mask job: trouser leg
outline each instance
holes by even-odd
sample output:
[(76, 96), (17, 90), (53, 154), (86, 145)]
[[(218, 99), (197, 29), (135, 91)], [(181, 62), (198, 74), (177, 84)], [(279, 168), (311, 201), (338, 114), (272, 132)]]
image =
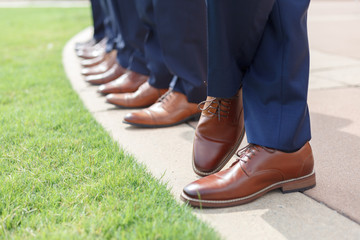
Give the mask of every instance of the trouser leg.
[(107, 46), (107, 50), (108, 52), (114, 49), (117, 49), (117, 59), (119, 64), (124, 68), (128, 68), (130, 64), (130, 59), (134, 51), (132, 47), (125, 43), (123, 36), (121, 33), (120, 28), (119, 17), (120, 19), (120, 13), (118, 10), (118, 0), (104, 0), (107, 4), (108, 8), (108, 14), (110, 21), (113, 34), (115, 36), (113, 42), (113, 46)]
[(209, 82), (209, 95), (219, 97), (232, 97), (242, 84), (243, 87), (245, 128), (249, 142), (285, 151), (293, 151), (298, 149), (310, 140), (310, 124), (307, 103), (307, 94), (309, 70), (309, 54), (306, 21), (306, 17), (309, 0), (243, 1), (236, 0), (232, 1), (219, 1), (209, 0)]
[(148, 30), (145, 40), (144, 45), (145, 56), (147, 61), (147, 66), (150, 72), (149, 84), (156, 88), (169, 88), (170, 83), (174, 76), (169, 70), (165, 64), (163, 54), (160, 47), (158, 36), (157, 28), (155, 24), (154, 17), (154, 10), (152, 0), (135, 0), (137, 12), (139, 17)]
[(147, 62), (145, 58), (144, 47), (144, 42), (148, 31), (144, 24), (143, 24), (138, 16), (134, 0), (117, 0), (116, 9), (118, 13), (118, 19), (119, 29), (122, 36), (125, 44), (134, 50), (132, 55), (129, 60), (129, 69), (135, 72), (140, 73), (145, 75), (149, 75), (150, 73), (147, 67)]
[(104, 16), (105, 36), (106, 34), (107, 39), (107, 43), (106, 48), (107, 52), (111, 51), (113, 49), (116, 37), (115, 33), (112, 26), (110, 15), (110, 9), (108, 3), (108, 1), (104, 0), (102, 1), (100, 1), (101, 8), (103, 12)]
[(91, 0), (91, 7), (93, 24), (94, 28), (94, 32), (93, 37), (97, 42), (104, 38), (105, 36), (105, 32), (104, 19), (105, 17), (103, 12), (101, 8), (101, 5), (99, 0)]
[(262, 35), (270, 13), (273, 7), (275, 0), (221, 0), (207, 0), (208, 16), (208, 46), (209, 50), (208, 63), (208, 96), (229, 98), (235, 95), (241, 86), (243, 77), (246, 70), (251, 63), (253, 59)]
[(184, 93), (187, 97), (189, 102), (198, 103), (206, 99), (206, 88), (205, 84), (207, 71), (207, 63), (206, 18), (206, 6), (204, 0), (184, 0), (180, 1), (158, 0), (152, 0), (153, 6), (153, 15), (158, 35), (158, 39), (163, 56), (164, 62), (168, 69), (178, 78), (174, 84), (174, 90)]
[(309, 73), (309, 52), (307, 30), (307, 11), (310, 0), (277, 0), (270, 15), (260, 44), (252, 64), (243, 79), (244, 108), (245, 126), (249, 142), (286, 151), (294, 151), (302, 147), (311, 138), (309, 114), (307, 104), (307, 97)]

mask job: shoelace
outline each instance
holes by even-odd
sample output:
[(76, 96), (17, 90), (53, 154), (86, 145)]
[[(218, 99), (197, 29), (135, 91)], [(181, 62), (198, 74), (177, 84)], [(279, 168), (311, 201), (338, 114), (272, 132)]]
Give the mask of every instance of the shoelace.
[[(202, 111), (206, 111), (210, 114), (214, 116), (217, 115), (220, 122), (221, 117), (228, 117), (230, 106), (227, 106), (231, 104), (231, 103), (230, 99), (216, 98), (214, 98), (210, 100), (206, 100), (200, 103), (199, 102), (198, 109)], [(202, 105), (205, 106), (207, 102), (208, 103), (210, 104), (206, 107), (202, 107)], [(210, 109), (215, 109), (215, 111), (214, 112), (210, 111), (207, 111)], [(227, 103), (227, 105), (225, 104), (223, 103)]]
[(157, 102), (165, 102), (168, 98), (168, 97), (173, 91), (174, 90), (170, 89), (158, 99)]
[(236, 160), (230, 167), (234, 166), (236, 164), (241, 161), (241, 162), (246, 163), (258, 152), (260, 151), (260, 148), (270, 153), (274, 153), (275, 151), (276, 150), (272, 149), (258, 145), (250, 144), (242, 148), (236, 152), (236, 154), (238, 157)]

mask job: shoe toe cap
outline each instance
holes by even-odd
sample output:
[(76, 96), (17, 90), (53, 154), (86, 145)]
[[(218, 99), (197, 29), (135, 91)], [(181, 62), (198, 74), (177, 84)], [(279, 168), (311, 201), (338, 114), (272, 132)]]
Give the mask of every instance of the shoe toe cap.
[(143, 109), (143, 110), (135, 112), (129, 113), (124, 117), (124, 122), (141, 126), (151, 126), (155, 124), (155, 123), (152, 116), (151, 111), (150, 111), (147, 109)]
[(107, 95), (106, 98), (106, 102), (116, 105), (120, 106), (127, 107), (126, 102), (127, 101), (124, 101), (122, 94), (110, 93), (112, 94)]
[(131, 123), (136, 123), (141, 122), (142, 119), (141, 118), (137, 112), (132, 112), (134, 113), (129, 113), (125, 115), (124, 120), (124, 122)]
[(199, 171), (203, 173), (202, 175), (207, 175), (215, 172), (216, 171), (220, 170), (221, 166), (225, 163), (231, 158), (230, 153), (232, 151), (230, 146), (226, 143), (218, 141), (214, 141), (195, 136), (194, 145), (193, 156), (193, 160), (194, 168), (199, 172)]
[(81, 70), (81, 74), (84, 75), (88, 75), (90, 73), (89, 69), (85, 68)]
[(113, 103), (113, 101), (115, 98), (115, 94), (111, 94), (113, 93), (109, 94), (106, 96), (106, 102)]
[(191, 183), (184, 187), (183, 192), (184, 195), (191, 198), (197, 199), (201, 198), (199, 190), (200, 190), (199, 186), (196, 182), (192, 182), (194, 183)]
[(100, 93), (103, 93), (104, 90), (106, 90), (106, 86), (107, 85), (103, 84), (101, 85), (100, 85), (97, 91)]

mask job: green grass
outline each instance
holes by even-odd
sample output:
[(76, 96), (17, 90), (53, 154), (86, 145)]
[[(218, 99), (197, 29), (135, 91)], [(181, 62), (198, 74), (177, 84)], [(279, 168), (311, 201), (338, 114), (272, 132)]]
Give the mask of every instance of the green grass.
[(66, 41), (79, 31), (90, 24), (89, 9), (43, 9), (29, 8), (27, 9), (0, 9), (0, 185), (0, 238), (5, 239), (171, 239), (219, 239), (216, 232), (193, 216), (189, 207), (177, 204), (165, 185), (160, 183), (149, 174), (144, 167), (136, 162), (133, 157), (125, 154), (86, 110), (66, 79), (61, 62), (61, 52)]

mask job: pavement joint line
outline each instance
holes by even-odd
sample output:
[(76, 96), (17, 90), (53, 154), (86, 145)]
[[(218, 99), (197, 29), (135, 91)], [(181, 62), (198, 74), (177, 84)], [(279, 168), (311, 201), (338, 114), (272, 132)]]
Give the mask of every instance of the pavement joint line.
[[(315, 54), (320, 54), (327, 55), (329, 57), (334, 57), (348, 60), (353, 61), (358, 63), (352, 63), (355, 65), (360, 64), (360, 59), (357, 57), (350, 56), (337, 53), (332, 52), (328, 50), (319, 49), (311, 48), (310, 46), (310, 59), (311, 61), (311, 57)], [(311, 39), (309, 41), (311, 44)]]
[[(344, 86), (339, 86), (338, 88), (353, 88), (359, 86), (359, 84), (358, 83), (354, 84), (350, 84), (346, 82), (344, 82), (340, 80), (331, 79), (323, 78), (331, 82), (333, 82), (338, 83), (343, 85)], [(337, 87), (333, 87), (333, 88), (337, 88)]]
[(328, 81), (330, 81), (342, 84), (343, 86), (343, 88), (351, 88), (356, 86), (356, 84), (348, 84), (348, 83), (337, 80), (328, 79)]
[(356, 224), (360, 226), (360, 223), (358, 222), (354, 219), (346, 214), (335, 209), (330, 206), (324, 202), (320, 201), (313, 197), (309, 195), (304, 192), (301, 194), (303, 194), (309, 198), (325, 206), (330, 209), (331, 209), (337, 213), (348, 219)]
[(352, 84), (354, 85), (345, 83), (343, 84), (348, 88), (355, 88), (359, 87), (359, 84)]
[(351, 14), (345, 15), (347, 14), (342, 14), (340, 15), (329, 15), (314, 17), (310, 17), (308, 20), (308, 22), (320, 22), (337, 21), (335, 22), (344, 21), (350, 21), (359, 20), (360, 18), (359, 14)]
[(355, 86), (351, 85), (351, 86), (344, 85), (344, 86), (327, 87), (321, 87), (317, 88), (309, 89), (309, 91), (318, 91), (329, 90), (344, 89), (359, 88), (360, 86)]
[(313, 68), (311, 71), (310, 69), (310, 74), (315, 73), (323, 72), (331, 70), (339, 70), (348, 68), (359, 67), (360, 69), (360, 60), (358, 64), (344, 65), (336, 67), (327, 67), (317, 68)]

